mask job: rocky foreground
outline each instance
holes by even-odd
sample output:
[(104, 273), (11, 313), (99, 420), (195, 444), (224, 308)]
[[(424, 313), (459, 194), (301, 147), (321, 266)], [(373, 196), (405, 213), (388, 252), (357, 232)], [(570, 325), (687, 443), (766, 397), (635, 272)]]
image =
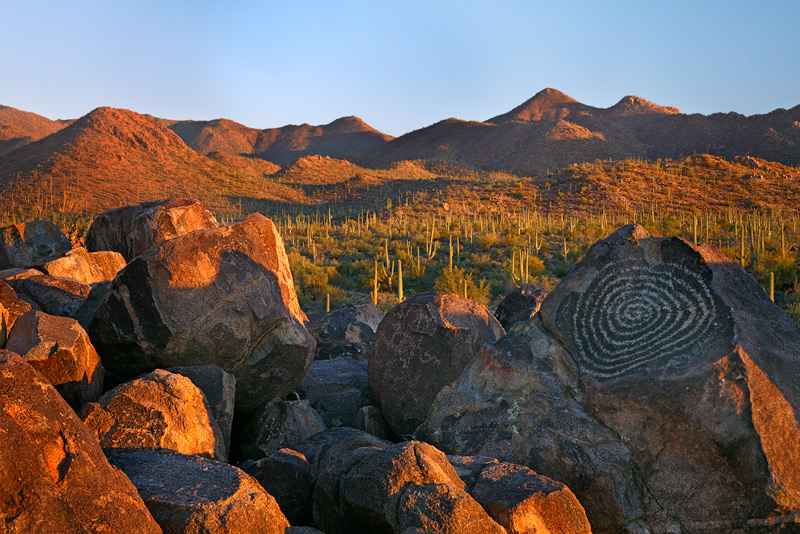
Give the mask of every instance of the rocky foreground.
[(299, 307), (281, 238), (270, 220), (257, 214), (223, 228), (196, 200), (173, 199), (113, 210), (98, 217), (87, 234), (87, 249), (73, 249), (59, 229), (40, 221), (0, 229), (0, 532), (328, 533), (743, 533), (800, 531), (800, 327), (771, 302), (753, 278), (713, 247), (653, 236), (638, 226), (625, 226), (597, 244), (551, 294), (529, 285), (508, 296), (493, 315), (480, 305), (450, 294), (415, 294), (384, 315), (372, 306), (343, 306), (310, 323)]

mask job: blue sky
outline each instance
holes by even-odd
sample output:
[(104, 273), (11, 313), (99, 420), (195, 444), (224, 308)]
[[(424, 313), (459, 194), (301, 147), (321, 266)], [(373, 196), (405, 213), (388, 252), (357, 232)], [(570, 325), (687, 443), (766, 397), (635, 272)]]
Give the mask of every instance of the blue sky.
[(4, 51), (0, 80), (0, 103), (55, 118), (75, 118), (103, 104), (174, 119), (209, 119), (225, 117), (258, 129), (306, 122), (321, 125), (342, 116), (356, 115), (380, 130), (396, 136), (450, 117), (482, 121), (515, 107), (546, 86), (556, 88), (589, 105), (607, 108), (629, 93), (690, 113), (739, 112), (747, 115), (800, 105), (800, 2), (790, 0), (753, 2), (729, 1), (615, 2), (585, 1), (406, 1), (402, 2), (322, 1), (63, 1), (7, 1), (0, 4), (0, 42)]

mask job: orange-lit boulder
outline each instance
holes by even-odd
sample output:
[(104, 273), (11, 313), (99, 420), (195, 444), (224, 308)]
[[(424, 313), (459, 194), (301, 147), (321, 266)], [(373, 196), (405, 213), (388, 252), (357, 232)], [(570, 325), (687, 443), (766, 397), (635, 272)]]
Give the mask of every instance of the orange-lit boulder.
[(94, 434), (104, 449), (152, 448), (162, 448), (193, 455), (206, 455), (223, 461), (227, 459), (223, 437), (201, 390), (187, 377), (160, 369), (119, 386), (103, 395), (98, 401), (87, 404), (79, 414), (84, 423)]
[(272, 222), (261, 214), (254, 214), (245, 221), (218, 228), (198, 231), (163, 242), (131, 261), (116, 277), (110, 290), (97, 310), (89, 327), (89, 334), (108, 371), (123, 377), (132, 377), (155, 368), (211, 364), (218, 365), (235, 376), (237, 410), (251, 413), (272, 398), (288, 394), (304, 375), (313, 358), (315, 342), (302, 323), (307, 319), (298, 304), (287, 257), (280, 236)]
[(79, 411), (82, 406), (99, 398), (103, 390), (104, 372), (100, 359), (83, 328), (74, 319), (54, 316), (41, 312), (30, 311), (17, 319), (11, 332), (7, 344), (8, 349), (19, 354), (40, 373), (45, 376), (73, 409)]
[(86, 234), (86, 245), (89, 252), (102, 251), (115, 251), (120, 253), (127, 262), (161, 242), (193, 231), (219, 227), (217, 220), (198, 200), (185, 198), (175, 198), (150, 202), (109, 210), (96, 217)]
[(44, 272), (52, 276), (73, 278), (85, 284), (91, 285), (100, 282), (113, 280), (117, 272), (125, 266), (126, 262), (120, 253), (112, 251), (87, 252), (86, 248), (77, 248), (68, 252), (65, 256), (47, 262), (38, 267)]
[(162, 533), (128, 478), (109, 464), (95, 438), (51, 385), (48, 380), (16, 354), (9, 351), (0, 351), (0, 466), (0, 515), (3, 532), (8, 534), (98, 532), (142, 534)]
[(68, 317), (74, 314), (87, 298), (91, 290), (91, 286), (68, 277), (58, 277), (47, 275), (36, 275), (22, 279), (10, 280), (9, 283), (20, 296), (26, 297), (43, 311), (52, 315)]

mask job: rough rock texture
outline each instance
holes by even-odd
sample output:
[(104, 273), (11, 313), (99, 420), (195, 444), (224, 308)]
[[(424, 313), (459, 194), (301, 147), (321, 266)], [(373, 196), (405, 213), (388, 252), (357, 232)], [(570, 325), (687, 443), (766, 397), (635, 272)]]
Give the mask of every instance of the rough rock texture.
[(9, 269), (0, 270), (0, 280), (6, 281), (25, 278), (32, 276), (45, 274), (43, 272), (36, 269), (28, 268), (13, 268)]
[(496, 340), (505, 333), (494, 317), (481, 305), (454, 295), (442, 293), (424, 293), (412, 297), (390, 310), (381, 322), (370, 350), (368, 373), (371, 390), (387, 421), (398, 435), (411, 435), (427, 416), (431, 403), (441, 389), (459, 377), (485, 343)]
[(283, 534), (290, 525), (275, 500), (250, 476), (233, 466), (201, 457), (186, 455), (164, 450), (141, 450), (109, 454), (109, 461), (127, 475), (133, 483), (153, 516), (166, 534), (199, 534), (203, 533), (228, 534)]
[(215, 217), (198, 200), (183, 198), (177, 198), (144, 203), (115, 209), (100, 214), (92, 223), (86, 234), (86, 246), (89, 251), (118, 251), (127, 262), (161, 242), (198, 230), (211, 229), (219, 226)]
[(3, 305), (1, 300), (0, 303), (0, 349), (5, 348), (7, 338), (9, 330), (8, 324), (10, 321), (10, 314), (7, 309)]
[(70, 315), (75, 318), (81, 325), (84, 329), (88, 331), (89, 326), (97, 310), (105, 297), (111, 289), (111, 281), (99, 282), (95, 283), (85, 300), (81, 304), (77, 310)]
[(378, 407), (369, 405), (361, 407), (356, 414), (355, 421), (353, 426), (358, 429), (369, 433), (382, 439), (396, 441), (396, 436), (384, 418), (382, 413)]
[(446, 533), (504, 533), (503, 529), (492, 520), (478, 503), (464, 491), (464, 485), (442, 452), (429, 445), (419, 442), (405, 442), (385, 448), (362, 448), (353, 450), (325, 463), (320, 471), (320, 477), (315, 490), (314, 515), (317, 526), (330, 534), (349, 532), (384, 532), (401, 533), (411, 527), (423, 530)]
[(103, 449), (162, 448), (192, 455), (204, 454), (217, 459), (226, 459), (223, 437), (202, 391), (187, 377), (160, 369), (121, 385), (106, 393), (95, 403), (89, 403), (81, 411), (80, 416), (86, 426), (93, 431)]
[(390, 442), (356, 429), (347, 427), (336, 427), (314, 435), (292, 448), (305, 457), (315, 471), (319, 472), (322, 464), (328, 461), (332, 458), (341, 456), (349, 451), (360, 448), (384, 448), (390, 446)]
[(312, 498), (314, 485), (316, 477), (310, 464), (301, 453), (288, 448), (280, 450), (268, 457), (260, 459), (247, 467), (245, 471), (256, 479), (268, 493), (275, 498), (284, 514), (292, 525), (309, 525), (312, 521)]
[(17, 319), (11, 332), (7, 344), (8, 349), (20, 355), (30, 364), (50, 381), (59, 393), (76, 412), (80, 410), (82, 406), (99, 398), (103, 390), (104, 371), (97, 353), (91, 344), (88, 335), (74, 319), (49, 315), (42, 312), (31, 311)]
[(320, 360), (312, 362), (307, 373), (296, 388), (302, 398), (307, 398), (310, 404), (319, 414), (327, 426), (354, 426), (356, 415), (360, 408), (369, 405), (372, 401), (367, 374), (367, 360), (355, 360), (350, 357), (340, 357), (332, 360)]
[(499, 463), (497, 459), (483, 456), (468, 456), (448, 455), (447, 458), (449, 462), (453, 467), (458, 475), (465, 484), (466, 490), (471, 494), (475, 486), (482, 471), (488, 467)]
[(209, 405), (212, 414), (222, 433), (227, 458), (230, 452), (230, 441), (234, 413), (235, 391), (235, 377), (217, 365), (203, 365), (201, 366), (193, 366), (175, 367), (167, 369), (168, 372), (179, 374), (187, 377), (202, 391)]
[(256, 459), (267, 457), (283, 448), (291, 448), (313, 435), (326, 430), (326, 425), (317, 412), (311, 408), (307, 400), (287, 401), (277, 398), (265, 405), (250, 421), (245, 428), (240, 443), (241, 452), (245, 458)]
[(45, 273), (57, 277), (69, 277), (90, 285), (100, 282), (113, 280), (119, 270), (126, 266), (126, 262), (120, 253), (111, 251), (99, 251), (90, 253), (84, 248), (80, 247), (72, 250), (62, 257), (47, 262), (38, 267)]
[(384, 314), (376, 307), (370, 304), (354, 305), (349, 304), (334, 309), (311, 322), (307, 326), (309, 331), (317, 341), (315, 356), (316, 360), (330, 359), (347, 356), (357, 359), (366, 358), (369, 347), (373, 340), (378, 326)]
[(7, 313), (7, 332), (9, 332), (18, 318), (31, 310), (31, 305), (19, 297), (11, 286), (0, 280), (0, 303)]
[(490, 465), (482, 471), (472, 493), (473, 496), (496, 521), (506, 529), (509, 534), (524, 534), (544, 532), (564, 534), (591, 534), (591, 527), (584, 511), (574, 494), (563, 484), (537, 474), (527, 467), (506, 463)]
[(521, 321), (529, 321), (539, 310), (541, 305), (548, 293), (544, 287), (536, 284), (525, 284), (507, 295), (499, 304), (494, 315), (506, 331), (515, 323)]
[(161, 532), (131, 483), (123, 474), (110, 466), (96, 440), (47, 380), (20, 357), (9, 351), (0, 351), (0, 475), (0, 524), (3, 532), (8, 534), (94, 532), (157, 533)]
[(52, 315), (68, 317), (74, 314), (87, 298), (92, 287), (69, 277), (58, 277), (47, 275), (37, 275), (22, 279), (10, 280), (10, 284), (20, 297), (26, 297), (43, 311)]
[(71, 249), (71, 244), (69, 240), (59, 228), (49, 221), (34, 221), (26, 223), (18, 224), (0, 228), (0, 270), (26, 266), (50, 257), (62, 255)]
[(800, 509), (800, 432), (796, 415), (800, 407), (799, 359), (800, 327), (773, 304), (752, 277), (712, 246), (695, 246), (676, 238), (655, 238), (637, 226), (626, 226), (593, 246), (573, 272), (547, 297), (531, 326), (513, 328), (509, 335), (486, 350), (455, 384), (440, 393), (433, 405), (430, 418), (420, 435), (450, 453), (487, 455), (529, 466), (539, 473), (567, 484), (583, 505), (594, 529), (599, 532), (640, 531), (764, 532), (795, 520)]
[(96, 312), (88, 331), (107, 369), (125, 378), (154, 369), (188, 365), (215, 364), (236, 376), (237, 410), (251, 413), (271, 398), (288, 394), (302, 378), (313, 359), (315, 341), (302, 324), (306, 316), (299, 308), (282, 240), (271, 220), (255, 213), (245, 221), (220, 228), (198, 231), (163, 242), (131, 261), (116, 277), (111, 290)]

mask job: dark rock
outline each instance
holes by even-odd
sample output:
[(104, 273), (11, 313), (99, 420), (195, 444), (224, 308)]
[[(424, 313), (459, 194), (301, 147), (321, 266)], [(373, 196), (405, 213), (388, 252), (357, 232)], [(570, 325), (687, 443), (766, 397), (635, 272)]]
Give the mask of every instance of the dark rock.
[(161, 448), (192, 455), (205, 455), (222, 460), (226, 459), (223, 437), (202, 391), (187, 377), (159, 369), (149, 374), (121, 385), (106, 393), (95, 403), (88, 403), (79, 413), (86, 426), (93, 432), (104, 449)]
[(86, 298), (75, 312), (70, 316), (78, 321), (81, 326), (87, 331), (96, 312), (106, 295), (111, 291), (112, 281), (107, 282), (99, 282), (95, 283)]
[(191, 366), (175, 367), (167, 369), (168, 372), (179, 374), (187, 377), (202, 391), (209, 405), (212, 414), (222, 433), (227, 458), (230, 450), (231, 431), (234, 413), (235, 391), (236, 378), (217, 365), (203, 365), (201, 366)]
[(795, 520), (800, 509), (800, 478), (796, 466), (800, 460), (800, 431), (795, 415), (800, 409), (800, 384), (793, 377), (800, 376), (800, 327), (771, 302), (753, 278), (723, 254), (708, 245), (694, 246), (678, 238), (655, 238), (638, 226), (627, 226), (594, 245), (569, 276), (549, 295), (527, 331), (516, 329), (484, 352), (454, 385), (442, 390), (420, 435), (451, 453), (487, 455), (530, 467), (538, 473), (567, 484), (582, 503), (595, 531), (676, 531), (689, 528), (712, 532), (761, 532)]
[(356, 414), (360, 408), (369, 405), (372, 401), (367, 374), (367, 362), (363, 360), (355, 360), (350, 357), (340, 357), (332, 360), (319, 360), (312, 363), (308, 371), (297, 387), (299, 394), (308, 400), (312, 408), (316, 410), (322, 418), (327, 426), (354, 426)]
[(39, 275), (21, 279), (11, 280), (10, 284), (20, 297), (27, 297), (41, 310), (51, 315), (69, 317), (73, 315), (87, 298), (92, 287), (69, 277), (56, 277), (48, 275)]
[(118, 271), (125, 267), (126, 261), (119, 252), (107, 251), (88, 252), (84, 247), (71, 250), (64, 256), (44, 263), (39, 267), (44, 273), (58, 277), (69, 277), (77, 280), (82, 283), (91, 285), (99, 282), (110, 281), (115, 277)]
[(354, 428), (344, 427), (337, 427), (315, 434), (292, 448), (303, 455), (311, 465), (314, 470), (318, 472), (321, 464), (327, 461), (331, 458), (340, 456), (352, 450), (360, 448), (384, 448), (390, 446), (390, 442)]
[(100, 214), (92, 223), (86, 234), (86, 246), (89, 251), (116, 251), (129, 261), (161, 242), (198, 230), (211, 229), (219, 226), (215, 217), (198, 200), (183, 198), (177, 198), (144, 203), (115, 209)]
[(291, 448), (315, 434), (326, 430), (325, 423), (306, 400), (288, 401), (276, 398), (265, 405), (250, 421), (245, 428), (240, 442), (241, 452), (245, 458), (256, 459), (267, 457), (284, 448)]
[(378, 325), (383, 317), (383, 313), (376, 307), (370, 304), (354, 305), (348, 304), (334, 309), (307, 324), (309, 331), (317, 341), (315, 356), (316, 360), (332, 359), (347, 356), (356, 359), (366, 359), (368, 349), (374, 338)]
[(309, 525), (312, 521), (312, 502), (313, 490), (316, 477), (311, 466), (303, 455), (291, 449), (282, 449), (267, 458), (263, 458), (251, 464), (244, 470), (256, 479), (268, 493), (275, 498), (284, 514), (292, 525)]
[(88, 335), (74, 319), (49, 315), (42, 312), (31, 311), (17, 319), (8, 339), (7, 348), (20, 355), (39, 372), (46, 377), (59, 393), (76, 412), (80, 410), (82, 406), (99, 398), (103, 390), (104, 371), (97, 353), (91, 344)]
[(201, 457), (181, 454), (171, 451), (150, 449), (109, 454), (109, 461), (130, 478), (155, 519), (167, 533), (284, 534), (289, 524), (274, 498), (265, 491), (254, 479), (236, 467)]
[(477, 482), (481, 472), (489, 466), (494, 465), (499, 463), (497, 459), (483, 456), (468, 456), (448, 455), (447, 459), (453, 467), (458, 475), (465, 484), (467, 491), (471, 494), (474, 487)]
[(8, 534), (95, 532), (145, 533), (154, 534), (161, 532), (130, 481), (109, 464), (95, 439), (45, 377), (36, 371), (19, 356), (9, 351), (0, 351), (0, 468), (0, 514), (3, 532)]
[(28, 223), (16, 224), (0, 228), (0, 269), (4, 270), (12, 268), (24, 267), (50, 257), (63, 255), (71, 249), (71, 244), (69, 240), (59, 228), (49, 221), (33, 221)]
[(438, 293), (424, 293), (412, 297), (390, 310), (381, 322), (370, 350), (368, 373), (371, 390), (388, 423), (398, 435), (411, 435), (426, 418), (432, 402), (441, 389), (459, 377), (462, 372), (474, 359), (477, 353), (485, 343), (496, 340), (505, 333), (494, 317), (480, 304), (450, 294)]
[(198, 231), (163, 242), (131, 261), (116, 277), (111, 290), (97, 310), (89, 328), (89, 333), (107, 369), (120, 376), (131, 377), (158, 367), (216, 364), (236, 376), (236, 409), (251, 414), (269, 399), (288, 394), (303, 377), (313, 359), (315, 341), (302, 324), (306, 317), (299, 307), (282, 241), (272, 221), (256, 213), (245, 221), (221, 228)]
[(8, 282), (8, 281), (13, 280), (26, 278), (32, 276), (41, 275), (45, 273), (36, 269), (28, 268), (12, 268), (10, 269), (0, 270), (0, 280)]
[(392, 430), (384, 418), (380, 408), (373, 406), (363, 406), (356, 414), (354, 427), (358, 429), (369, 433), (384, 440), (395, 441), (397, 437)]
[(509, 534), (523, 534), (541, 532), (555, 532), (567, 534), (591, 534), (591, 527), (584, 511), (574, 494), (563, 484), (537, 474), (527, 467), (506, 463), (490, 465), (481, 473), (472, 493), (474, 497), (492, 517), (496, 521), (506, 529)]
[(514, 323), (523, 321), (528, 322), (538, 311), (541, 305), (548, 293), (545, 288), (536, 284), (525, 284), (507, 295), (499, 304), (494, 315), (504, 329), (508, 330)]

